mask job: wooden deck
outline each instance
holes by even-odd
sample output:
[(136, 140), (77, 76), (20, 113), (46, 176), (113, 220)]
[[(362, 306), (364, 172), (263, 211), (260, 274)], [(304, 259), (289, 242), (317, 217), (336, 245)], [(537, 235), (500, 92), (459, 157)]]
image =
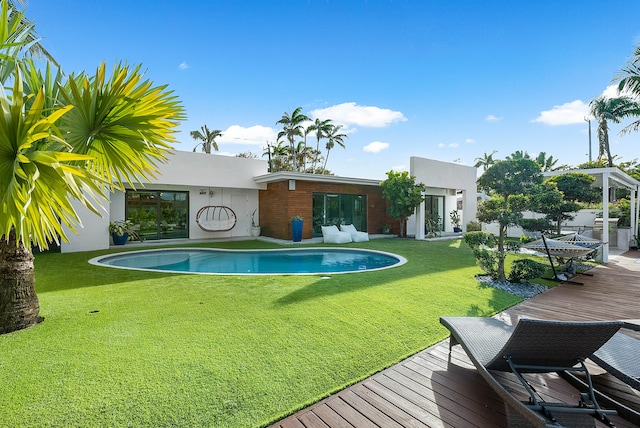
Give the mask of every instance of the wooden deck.
[[(276, 423), (273, 428), (375, 427), (506, 427), (507, 422), (503, 403), (477, 372), (460, 346), (454, 347), (449, 365), (448, 339), (416, 354), (406, 360)], [(591, 276), (584, 275), (574, 278), (584, 285), (566, 283), (513, 307), (499, 315), (504, 321), (514, 323), (521, 316), (559, 320), (581, 320), (640, 319), (640, 252), (634, 251), (610, 259), (609, 263), (590, 270)], [(578, 391), (556, 375), (540, 375), (536, 387), (546, 399), (578, 402)], [(640, 412), (640, 394), (625, 385), (618, 386), (628, 397), (630, 406)], [(598, 387), (616, 381), (597, 367), (592, 367)], [(617, 427), (640, 427), (640, 422), (631, 423), (615, 415), (613, 420)], [(631, 333), (640, 339), (640, 331)], [(589, 417), (599, 427), (604, 425)]]

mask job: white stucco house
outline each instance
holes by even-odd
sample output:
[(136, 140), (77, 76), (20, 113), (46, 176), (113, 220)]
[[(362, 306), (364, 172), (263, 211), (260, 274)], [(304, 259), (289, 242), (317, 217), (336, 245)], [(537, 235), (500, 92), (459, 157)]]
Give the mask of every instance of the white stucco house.
[[(477, 207), (477, 168), (468, 166), (418, 157), (410, 157), (410, 175), (415, 176), (417, 182), (426, 184), (425, 200), (412, 218), (408, 222), (408, 234), (415, 235), (416, 239), (425, 239), (425, 217), (431, 213), (437, 214), (441, 222), (441, 231), (453, 231), (450, 215), (451, 211), (456, 210), (460, 213), (462, 230), (466, 232), (466, 224), (476, 219)], [(461, 200), (461, 207), (458, 207), (458, 200)]]
[[(82, 224), (75, 233), (68, 232), (69, 243), (62, 243), (61, 252), (71, 252), (108, 249), (112, 244), (109, 229), (109, 222), (127, 219), (132, 221), (138, 232), (146, 241), (180, 239), (191, 240), (251, 236), (252, 219), (261, 224), (264, 235), (286, 239), (291, 212), (305, 211), (309, 220), (303, 232), (303, 238), (312, 238), (317, 221), (333, 221), (337, 218), (349, 224), (360, 220), (363, 229), (375, 233), (382, 224), (392, 222), (386, 215), (386, 206), (381, 198), (381, 188), (378, 180), (296, 173), (269, 173), (266, 160), (241, 158), (202, 153), (176, 151), (168, 156), (168, 162), (157, 165), (159, 171), (150, 182), (137, 184), (132, 188), (112, 193), (101, 217), (81, 206), (77, 207)], [(462, 213), (463, 225), (476, 218), (476, 168), (412, 156), (410, 160), (410, 174), (427, 186), (426, 200), (408, 224), (408, 233), (419, 239), (424, 238), (424, 227), (416, 227), (416, 221), (424, 225), (425, 212), (437, 212), (442, 220), (441, 231), (453, 231), (448, 212), (455, 209)], [(197, 212), (208, 206), (225, 207), (232, 209), (237, 220), (233, 229), (222, 231), (203, 230), (196, 220)], [(324, 210), (324, 220), (318, 220), (318, 210)], [(458, 209), (458, 199), (462, 197), (462, 209)], [(338, 207), (337, 212), (325, 215)], [(335, 206), (334, 201), (342, 201)], [(264, 221), (260, 222), (261, 212)]]
[[(107, 249), (111, 245), (108, 230), (110, 222), (133, 217), (143, 211), (147, 217), (156, 215), (156, 235), (153, 237), (153, 227), (147, 227), (145, 231), (145, 239), (161, 239), (182, 238), (196, 239), (250, 236), (251, 216), (258, 206), (258, 192), (267, 186), (254, 181), (253, 177), (267, 174), (267, 161), (259, 160), (181, 151), (174, 151), (168, 158), (168, 162), (158, 165), (159, 171), (156, 178), (133, 189), (129, 189), (125, 192), (117, 191), (111, 194), (111, 198), (102, 217), (96, 215), (83, 207), (79, 208), (82, 225), (77, 234), (67, 233), (70, 242), (61, 244), (61, 252), (70, 252)], [(224, 206), (233, 207), (237, 218), (236, 226), (229, 231), (213, 232), (202, 230), (196, 222), (196, 214), (203, 206)], [(162, 230), (166, 222), (172, 230)], [(185, 217), (179, 220), (168, 218), (177, 216)]]

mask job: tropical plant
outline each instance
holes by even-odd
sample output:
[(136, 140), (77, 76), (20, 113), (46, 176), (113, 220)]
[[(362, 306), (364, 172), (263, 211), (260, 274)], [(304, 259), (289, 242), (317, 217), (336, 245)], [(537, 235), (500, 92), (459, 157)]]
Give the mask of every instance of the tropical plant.
[(482, 167), (484, 172), (485, 171), (492, 165), (497, 161), (492, 156), (498, 152), (495, 150), (490, 153), (492, 154), (487, 154), (485, 151), (482, 157), (475, 158), (476, 162), (474, 165), (475, 169), (476, 168)]
[(200, 147), (203, 153), (210, 154), (212, 147), (215, 151), (219, 151), (218, 143), (214, 140), (222, 135), (222, 131), (217, 129), (212, 131), (208, 129), (207, 125), (203, 125), (200, 130), (195, 130), (190, 132), (190, 136), (196, 140), (200, 142), (194, 147), (193, 152), (194, 152)]
[(599, 153), (598, 158), (599, 160), (606, 156), (609, 168), (614, 166), (613, 157), (611, 153), (608, 133), (609, 129), (608, 122), (620, 123), (623, 119), (638, 113), (640, 111), (640, 107), (638, 103), (630, 98), (622, 96), (615, 98), (610, 98), (601, 96), (590, 102), (590, 107), (591, 113), (598, 123), (598, 128), (597, 132), (599, 144)]
[(137, 240), (142, 241), (143, 239), (139, 235), (137, 231), (133, 227), (133, 223), (129, 220), (121, 220), (117, 221), (110, 222), (109, 227), (109, 234), (116, 235), (121, 237), (125, 235), (125, 232), (128, 236), (128, 240)]
[(566, 168), (566, 165), (556, 166), (558, 160), (553, 158), (553, 156), (547, 156), (545, 152), (540, 152), (534, 160), (540, 167), (543, 172), (551, 171), (555, 171), (561, 169)]
[[(156, 162), (164, 161), (171, 148), (177, 124), (184, 116), (182, 106), (165, 86), (155, 86), (149, 81), (144, 81), (139, 67), (117, 64), (108, 78), (105, 63), (98, 67), (95, 76), (70, 74), (67, 79), (60, 71), (54, 74), (48, 65), (44, 73), (36, 69), (33, 62), (23, 55), (34, 33), (32, 27), (15, 26), (10, 19), (8, 2), (2, 2), (2, 18), (0, 24), (0, 62), (2, 69), (13, 68), (10, 76), (3, 76), (2, 86), (11, 85), (5, 90), (0, 89), (0, 196), (2, 200), (0, 211), (0, 263), (3, 267), (0, 277), (0, 333), (6, 333), (32, 326), (39, 321), (39, 302), (35, 291), (32, 246), (47, 248), (51, 242), (66, 240), (65, 229), (73, 231), (80, 222), (74, 200), (96, 213), (111, 190), (124, 188), (125, 183), (132, 185), (153, 176)], [(22, 13), (12, 12), (16, 22), (23, 22)]]
[(330, 151), (335, 147), (336, 143), (344, 149), (345, 147), (344, 139), (347, 138), (347, 135), (340, 132), (342, 125), (333, 125), (330, 129), (326, 135), (327, 140), (326, 147), (326, 155), (323, 170), (326, 170), (326, 166), (329, 156)]
[(400, 226), (400, 237), (406, 236), (406, 219), (413, 214), (416, 208), (425, 199), (423, 194), (426, 189), (423, 183), (415, 184), (415, 176), (410, 176), (407, 171), (399, 172), (389, 171), (387, 174), (387, 179), (381, 182), (382, 192), (383, 198), (390, 202), (387, 210), (390, 216), (399, 220)]
[[(320, 143), (321, 139), (325, 138), (331, 130), (333, 126), (330, 119), (326, 119), (322, 120), (317, 117), (314, 122), (307, 128), (306, 133), (314, 132), (316, 137), (317, 142), (316, 147), (316, 152), (320, 154)], [(312, 167), (312, 171), (315, 171), (316, 165), (317, 157), (313, 159)]]
[(295, 153), (296, 149), (295, 142), (295, 137), (304, 137), (304, 128), (303, 123), (310, 120), (307, 116), (302, 113), (302, 107), (298, 107), (290, 114), (286, 112), (283, 115), (276, 123), (282, 125), (283, 129), (278, 134), (278, 141), (285, 137), (289, 144), (289, 148), (293, 164), (292, 166), (294, 171), (298, 171), (299, 169)]
[[(633, 51), (632, 57), (626, 65), (622, 69), (618, 77), (619, 81), (618, 90), (621, 93), (625, 93), (629, 94), (637, 99), (640, 99), (640, 44), (638, 44)], [(621, 132), (622, 134), (632, 131), (637, 131), (640, 127), (640, 118), (624, 128)], [(631, 112), (634, 117), (640, 117), (640, 109), (637, 109)]]
[(460, 228), (460, 222), (461, 220), (458, 210), (453, 210), (449, 213), (450, 219), (454, 228)]

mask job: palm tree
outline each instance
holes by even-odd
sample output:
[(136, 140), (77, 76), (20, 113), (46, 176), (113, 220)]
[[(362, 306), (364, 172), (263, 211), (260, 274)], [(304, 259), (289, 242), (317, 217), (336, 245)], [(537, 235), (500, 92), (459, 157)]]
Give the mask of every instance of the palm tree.
[[(0, 238), (0, 334), (29, 327), (40, 321), (38, 299), (34, 285), (34, 268), (32, 246), (47, 248), (50, 242), (66, 241), (65, 228), (73, 230), (80, 222), (74, 201), (99, 214), (99, 206), (106, 201), (111, 191), (153, 176), (156, 162), (165, 161), (175, 139), (176, 127), (184, 117), (183, 107), (166, 87), (143, 81), (139, 66), (116, 65), (108, 78), (104, 63), (98, 68), (95, 76), (88, 76), (83, 73), (63, 81), (61, 72), (52, 74), (49, 66), (44, 73), (34, 68), (34, 63), (21, 56), (5, 56), (18, 42), (26, 47), (31, 39), (5, 19), (0, 19), (0, 63), (15, 62), (10, 80), (0, 82), (3, 86), (11, 85), (0, 93)], [(2, 17), (8, 17), (8, 4), (2, 1)], [(19, 21), (22, 14), (16, 12)]]
[(540, 167), (543, 172), (552, 171), (556, 170), (563, 167), (556, 167), (558, 160), (553, 158), (553, 156), (548, 156), (547, 158), (546, 152), (540, 152), (536, 158), (535, 161)]
[[(331, 129), (333, 125), (331, 119), (327, 119), (323, 120), (316, 118), (314, 123), (310, 125), (307, 129), (307, 133), (314, 132), (314, 130), (317, 141), (316, 149), (315, 153), (320, 153), (320, 140), (326, 137), (326, 136)], [(313, 159), (312, 171), (315, 171), (317, 156)]]
[[(638, 44), (634, 50), (633, 56), (626, 66), (621, 71), (618, 77), (620, 79), (618, 87), (618, 91), (621, 93), (628, 93), (636, 99), (640, 99), (640, 44)], [(636, 120), (631, 124), (622, 129), (621, 134), (622, 134), (632, 131), (637, 131), (640, 127), (640, 120)], [(640, 117), (640, 108), (637, 108), (630, 114), (635, 117)]]
[(196, 140), (201, 142), (194, 147), (193, 152), (195, 152), (198, 147), (202, 147), (202, 152), (204, 152), (210, 155), (212, 147), (215, 151), (219, 150), (218, 144), (215, 142), (215, 138), (222, 136), (222, 131), (217, 129), (212, 131), (208, 129), (207, 125), (203, 125), (200, 130), (195, 130), (190, 132), (190, 136)]
[(609, 167), (614, 166), (613, 159), (611, 154), (608, 133), (608, 122), (616, 123), (620, 123), (622, 119), (631, 116), (639, 110), (638, 103), (627, 97), (608, 98), (601, 96), (590, 102), (591, 115), (598, 121), (599, 161), (606, 155)]
[(345, 148), (344, 138), (347, 138), (347, 135), (339, 132), (343, 125), (333, 125), (329, 131), (326, 135), (326, 137), (328, 140), (326, 144), (326, 155), (324, 164), (323, 171), (326, 171), (326, 167), (330, 152), (335, 146), (336, 143), (343, 148)]
[(476, 162), (474, 165), (475, 168), (483, 167), (483, 171), (485, 171), (492, 165), (497, 161), (493, 159), (493, 155), (497, 153), (496, 149), (491, 154), (487, 154), (485, 151), (482, 157), (475, 158)]
[(310, 120), (307, 116), (302, 113), (302, 107), (298, 107), (290, 114), (285, 112), (280, 120), (275, 123), (283, 125), (283, 130), (278, 133), (278, 140), (285, 137), (289, 143), (290, 152), (293, 158), (293, 170), (298, 172), (298, 167), (295, 152), (295, 136), (302, 137), (304, 134), (303, 122)]

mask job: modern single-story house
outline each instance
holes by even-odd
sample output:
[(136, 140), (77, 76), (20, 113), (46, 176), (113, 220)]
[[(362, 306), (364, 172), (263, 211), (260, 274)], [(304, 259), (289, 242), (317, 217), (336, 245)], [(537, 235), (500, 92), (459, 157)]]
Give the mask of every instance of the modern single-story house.
[[(158, 165), (159, 171), (151, 181), (129, 189), (112, 193), (102, 218), (82, 207), (77, 207), (83, 225), (77, 229), (78, 235), (68, 232), (70, 242), (62, 244), (61, 251), (68, 252), (107, 249), (111, 244), (108, 228), (111, 221), (128, 219), (144, 240), (201, 239), (251, 236), (252, 219), (260, 225), (262, 235), (282, 239), (291, 239), (290, 218), (296, 215), (304, 217), (303, 239), (321, 236), (320, 226), (331, 224), (354, 224), (358, 230), (376, 233), (385, 225), (391, 225), (391, 233), (398, 233), (398, 221), (388, 216), (379, 180), (288, 172), (268, 173), (268, 164), (265, 160), (230, 157), (211, 154), (176, 151), (169, 156), (168, 162)], [(424, 237), (424, 227), (415, 227), (416, 221), (424, 221), (425, 212), (437, 211), (442, 219), (441, 228), (444, 232), (453, 230), (448, 213), (456, 208), (461, 194), (464, 224), (475, 219), (476, 205), (476, 168), (412, 156), (410, 173), (427, 186), (426, 201), (409, 223), (408, 232), (415, 235), (417, 239)], [(236, 224), (229, 230), (207, 229), (199, 215), (228, 216), (232, 210)]]

